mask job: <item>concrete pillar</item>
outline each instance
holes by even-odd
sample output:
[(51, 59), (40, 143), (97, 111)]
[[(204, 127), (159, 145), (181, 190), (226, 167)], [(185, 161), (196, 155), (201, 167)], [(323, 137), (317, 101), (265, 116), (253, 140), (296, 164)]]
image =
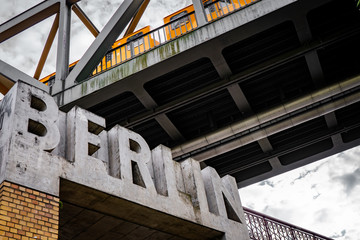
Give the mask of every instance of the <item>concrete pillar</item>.
[(0, 235), (2, 240), (19, 239), (25, 240), (30, 239), (41, 239), (54, 240), (58, 239), (59, 209), (59, 198), (25, 187), (5, 181), (0, 186)]

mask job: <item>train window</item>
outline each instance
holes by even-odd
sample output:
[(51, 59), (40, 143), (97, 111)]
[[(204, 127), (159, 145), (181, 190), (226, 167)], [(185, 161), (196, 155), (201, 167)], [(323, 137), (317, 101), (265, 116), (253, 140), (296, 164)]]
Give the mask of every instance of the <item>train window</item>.
[(215, 12), (216, 10), (215, 5), (211, 3), (214, 1), (210, 0), (207, 0), (209, 1), (204, 2), (205, 10), (207, 10), (211, 13)]
[(172, 29), (175, 29), (179, 27), (183, 24), (189, 21), (189, 17), (185, 15), (189, 14), (188, 13), (187, 11), (183, 11), (176, 15), (171, 17), (170, 20), (171, 21), (179, 19), (179, 20), (172, 23), (171, 26)]
[[(143, 44), (144, 42), (144, 38), (139, 38), (140, 37), (144, 35), (143, 32), (140, 32), (128, 38), (126, 42), (128, 43), (134, 40), (133, 44), (128, 44), (127, 49), (128, 50), (130, 50), (130, 45), (132, 45), (134, 47), (138, 47), (138, 46)], [(137, 39), (138, 37), (139, 39)], [(136, 38), (137, 40), (135, 40)]]
[(220, 1), (220, 5), (222, 8), (227, 6), (231, 4), (230, 0), (220, 0), (219, 3)]
[(112, 59), (112, 52), (107, 54), (106, 55), (106, 62), (109, 61), (113, 60)]

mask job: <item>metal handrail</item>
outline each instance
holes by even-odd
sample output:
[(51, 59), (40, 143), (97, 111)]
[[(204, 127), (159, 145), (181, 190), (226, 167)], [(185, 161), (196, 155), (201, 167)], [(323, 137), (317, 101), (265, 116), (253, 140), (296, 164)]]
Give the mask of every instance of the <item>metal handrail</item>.
[(261, 240), (275, 240), (279, 239), (284, 240), (332, 240), (332, 239), (311, 231), (280, 220), (258, 212), (244, 207), (244, 211), (250, 239)]
[[(198, 25), (194, 11), (193, 11), (178, 19), (176, 19), (128, 42), (108, 51), (100, 63), (92, 73), (92, 75), (96, 75), (132, 59), (142, 54), (165, 44), (197, 28)], [(226, 7), (221, 7), (220, 4), (221, 0), (218, 0), (204, 6), (206, 16), (208, 23), (212, 22), (229, 14), (240, 10), (252, 4), (262, 0), (232, 0), (230, 5), (226, 5)], [(180, 21), (186, 23), (175, 29), (171, 29), (173, 24)], [(196, 22), (192, 22), (192, 17)], [(215, 8), (215, 11), (210, 10)], [(111, 56), (113, 57), (105, 57), (107, 56)]]

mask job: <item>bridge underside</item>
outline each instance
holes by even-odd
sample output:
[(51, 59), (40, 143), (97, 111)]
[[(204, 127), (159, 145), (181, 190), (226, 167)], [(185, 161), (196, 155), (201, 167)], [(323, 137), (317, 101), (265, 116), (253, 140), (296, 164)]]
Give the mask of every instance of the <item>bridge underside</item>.
[(170, 240), (201, 239), (220, 239), (223, 233), (217, 231), (155, 210), (96, 190), (73, 182), (62, 179), (60, 186), (60, 196), (62, 200), (62, 204), (59, 221), (59, 240), (86, 240), (99, 239), (103, 240), (126, 239), (140, 240), (144, 239), (157, 240), (155, 239)]
[[(360, 38), (360, 13), (356, 8), (353, 0), (300, 0), (246, 24), (143, 70), (124, 79), (111, 86), (89, 95), (62, 107), (64, 111), (76, 104), (106, 118), (108, 129), (117, 124), (129, 128), (143, 136), (152, 149), (160, 143), (173, 148), (263, 112), (334, 84), (360, 75), (360, 49), (358, 45)], [(358, 145), (360, 141), (360, 103), (355, 102), (347, 106), (331, 110), (323, 114), (313, 115), (301, 123), (258, 138), (246, 144), (219, 151), (203, 159), (203, 164), (214, 166), (221, 176), (230, 173), (236, 178), (239, 187), (245, 186)], [(175, 159), (179, 160), (191, 156), (195, 158), (199, 154), (222, 146), (222, 141), (184, 154), (179, 154)], [(353, 87), (350, 94), (359, 93), (359, 87)], [(340, 96), (333, 96), (326, 99), (331, 101)], [(306, 113), (306, 109), (298, 113), (299, 117)], [(284, 114), (278, 122), (287, 120)], [(347, 93), (341, 93), (345, 98)]]

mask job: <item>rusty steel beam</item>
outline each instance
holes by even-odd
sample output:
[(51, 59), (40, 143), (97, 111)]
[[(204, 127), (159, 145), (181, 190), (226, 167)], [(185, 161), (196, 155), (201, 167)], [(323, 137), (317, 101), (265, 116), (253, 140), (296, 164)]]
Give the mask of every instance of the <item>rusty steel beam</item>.
[(124, 37), (134, 32), (135, 29), (142, 16), (148, 5), (150, 1), (151, 0), (145, 0), (136, 14), (131, 21), (124, 35)]
[(44, 66), (46, 60), (48, 56), (49, 52), (54, 40), (56, 33), (58, 29), (59, 23), (59, 14), (57, 14), (54, 20), (53, 24), (46, 42), (41, 56), (37, 67), (34, 76), (34, 78), (38, 80), (40, 76)]
[(99, 33), (99, 31), (96, 27), (83, 11), (77, 4), (74, 4), (72, 9), (74, 12), (84, 24), (88, 29), (94, 36), (95, 37), (97, 37)]

